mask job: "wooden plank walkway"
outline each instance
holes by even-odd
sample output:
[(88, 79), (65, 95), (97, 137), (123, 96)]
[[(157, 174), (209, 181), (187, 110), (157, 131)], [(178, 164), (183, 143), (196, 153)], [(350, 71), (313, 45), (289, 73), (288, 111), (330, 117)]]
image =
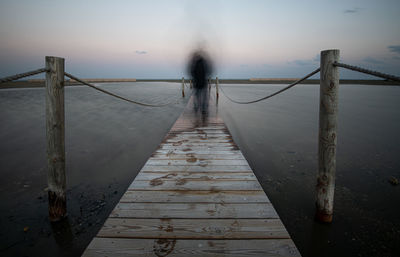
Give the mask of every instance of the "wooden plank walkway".
[(210, 103), (208, 116), (196, 115), (192, 108), (193, 98), (158, 148), (149, 159), (121, 199), (97, 235), (88, 246), (83, 256), (198, 256), (301, 256), (272, 205), (241, 152), (236, 145), (222, 120), (218, 115), (216, 106)]

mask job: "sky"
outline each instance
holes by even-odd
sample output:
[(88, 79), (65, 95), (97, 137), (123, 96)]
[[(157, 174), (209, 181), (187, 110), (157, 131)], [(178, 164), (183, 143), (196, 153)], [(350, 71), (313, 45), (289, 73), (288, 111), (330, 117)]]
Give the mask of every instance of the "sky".
[[(400, 0), (295, 0), (265, 1), (251, 0), (201, 0), (160, 0), (132, 1), (72, 0), (66, 1), (48, 0), (1, 0), (0, 5), (0, 77), (6, 76), (43, 67), (45, 56), (57, 56), (65, 58), (66, 71), (82, 78), (177, 78), (188, 76), (186, 67), (190, 53), (199, 47), (206, 49), (214, 63), (214, 76), (221, 78), (294, 78), (301, 77), (319, 67), (319, 57), (322, 50), (339, 49), (342, 62), (396, 75), (400, 74)], [(367, 75), (341, 69), (340, 78), (373, 78)]]

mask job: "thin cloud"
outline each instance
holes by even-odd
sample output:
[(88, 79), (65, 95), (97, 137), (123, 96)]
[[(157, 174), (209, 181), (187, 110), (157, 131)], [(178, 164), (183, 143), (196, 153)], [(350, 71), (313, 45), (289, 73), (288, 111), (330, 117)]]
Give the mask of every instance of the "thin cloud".
[(140, 55), (147, 54), (147, 51), (142, 51), (136, 50), (135, 53)]
[(274, 65), (265, 63), (261, 65), (264, 67), (274, 67)]
[(344, 10), (344, 13), (348, 14), (352, 14), (357, 13), (361, 11), (361, 8), (355, 7), (356, 8), (348, 9)]
[(310, 59), (302, 59), (294, 60), (288, 63), (290, 64), (294, 64), (300, 66), (306, 66), (315, 65), (318, 61), (319, 63), (319, 55), (316, 55), (314, 58)]
[(374, 64), (382, 64), (383, 62), (378, 60), (371, 57), (367, 57), (362, 60), (362, 61), (367, 63)]
[(391, 45), (393, 46), (388, 46), (389, 51), (392, 52), (400, 54), (400, 45)]
[(293, 63), (300, 66), (305, 66), (313, 64), (313, 61), (311, 60), (294, 60)]

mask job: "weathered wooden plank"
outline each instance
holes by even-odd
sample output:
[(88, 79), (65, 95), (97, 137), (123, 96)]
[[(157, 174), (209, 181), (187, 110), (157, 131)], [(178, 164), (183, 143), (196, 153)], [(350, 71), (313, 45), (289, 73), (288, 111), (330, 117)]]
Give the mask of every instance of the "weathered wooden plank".
[(196, 150), (196, 151), (191, 148), (185, 148), (183, 149), (159, 149), (154, 152), (154, 153), (159, 154), (202, 154), (214, 154), (223, 155), (221, 154), (228, 155), (235, 155), (241, 152), (239, 150), (217, 151), (214, 149), (208, 149)]
[[(210, 139), (202, 137), (196, 137), (198, 138), (185, 139), (179, 138), (169, 139), (165, 140), (165, 143), (169, 144), (173, 144), (176, 145), (182, 143), (188, 143), (199, 144), (204, 143), (209, 144), (228, 143), (233, 143), (233, 140), (231, 139), (225, 138), (227, 139)], [(186, 142), (185, 140), (190, 140), (190, 142)]]
[(181, 150), (190, 149), (193, 151), (202, 151), (206, 150), (219, 151), (225, 151), (238, 150), (237, 146), (211, 146), (213, 145), (207, 146), (192, 146), (182, 147), (170, 145), (161, 145), (159, 149), (162, 150)]
[(195, 153), (189, 154), (173, 154), (175, 153), (169, 154), (160, 153), (156, 153), (152, 155), (152, 159), (156, 160), (167, 159), (174, 159), (179, 160), (177, 159), (182, 159), (186, 160), (186, 159), (194, 157), (198, 159), (219, 160), (245, 160), (244, 156), (241, 154), (228, 154), (230, 155), (224, 154), (193, 154)]
[(154, 171), (167, 171), (194, 172), (234, 172), (251, 171), (250, 167), (245, 165), (241, 166), (229, 165), (224, 166), (224, 165), (217, 166), (213, 165), (195, 166), (186, 165), (184, 166), (172, 166), (164, 165), (166, 166), (156, 165), (146, 165), (142, 168), (141, 172)]
[(123, 196), (120, 201), (122, 203), (145, 202), (157, 202), (194, 203), (196, 202), (211, 203), (269, 203), (270, 201), (263, 190), (256, 191), (193, 191), (195, 190), (188, 191), (184, 191), (180, 190), (176, 191), (150, 191), (146, 190), (142, 191), (136, 190), (134, 191), (128, 190)]
[(216, 166), (221, 165), (237, 165), (248, 166), (248, 162), (247, 161), (243, 159), (235, 160), (217, 160), (199, 159), (195, 157), (187, 157), (187, 159), (185, 160), (176, 159), (178, 160), (171, 159), (173, 160), (167, 159), (156, 159), (150, 158), (146, 163), (146, 165), (150, 166), (152, 165), (157, 166), (155, 165), (168, 166), (183, 166), (212, 165)]
[(261, 186), (257, 180), (243, 180), (239, 181), (229, 180), (212, 180), (206, 181), (181, 179), (175, 180), (170, 180), (154, 179), (149, 181), (138, 180), (134, 180), (130, 186), (129, 185), (129, 190), (149, 190), (153, 191), (164, 190), (195, 190), (202, 191), (200, 190), (212, 191), (249, 190), (247, 191), (258, 190), (262, 190)]
[(166, 137), (166, 139), (181, 139), (183, 140), (188, 139), (186, 140), (193, 139), (200, 139), (215, 140), (217, 139), (222, 140), (220, 139), (228, 140), (232, 140), (232, 136), (227, 133), (223, 134), (215, 134), (211, 135), (199, 134), (187, 134), (175, 133), (173, 134), (168, 134)]
[(177, 141), (179, 142), (168, 143), (170, 142), (166, 142), (161, 146), (164, 147), (173, 147), (171, 148), (179, 147), (183, 148), (190, 147), (228, 147), (237, 146), (232, 142), (218, 142), (218, 143), (202, 141), (204, 142), (195, 142), (191, 141), (189, 142), (181, 141)]
[(193, 219), (204, 218), (230, 218), (234, 219), (249, 218), (262, 218), (266, 219), (273, 218), (278, 218), (278, 215), (270, 203), (247, 203), (241, 204), (231, 203), (227, 204), (223, 203), (222, 204), (218, 203), (118, 203), (117, 205), (110, 215), (110, 217), (117, 218), (189, 218)]
[(201, 129), (196, 127), (197, 128), (189, 128), (189, 129), (184, 126), (180, 126), (182, 127), (175, 127), (176, 130), (172, 130), (167, 134), (184, 133), (191, 134), (189, 133), (196, 134), (206, 134), (217, 133), (221, 134), (223, 133), (227, 134), (229, 133), (227, 128), (205, 128)]
[(203, 135), (217, 134), (221, 134), (226, 135), (227, 133), (227, 131), (221, 130), (209, 130), (207, 131), (203, 130), (202, 132), (199, 130), (195, 131), (188, 131), (180, 132), (176, 132), (172, 131), (168, 133), (170, 134), (179, 133), (179, 134), (188, 135), (198, 134)]
[(194, 223), (192, 219), (132, 219), (109, 218), (106, 222), (96, 237), (123, 238), (158, 238), (191, 239), (279, 239), (289, 239), (290, 237), (281, 221), (277, 219), (197, 219)]
[(241, 181), (246, 180), (251, 180), (256, 181), (257, 179), (254, 173), (246, 172), (241, 173), (239, 172), (217, 172), (213, 173), (205, 174), (201, 172), (173, 172), (165, 173), (163, 172), (159, 173), (153, 172), (155, 173), (149, 173), (141, 172), (136, 176), (135, 180), (145, 180), (147, 181), (156, 179), (160, 179), (163, 181), (169, 180), (178, 181), (184, 179), (193, 181), (196, 180), (208, 181), (213, 180), (237, 180)]
[(246, 160), (233, 141), (221, 119), (212, 115), (208, 117), (208, 124), (201, 125), (188, 107), (175, 124), (160, 146), (144, 166), (110, 215), (104, 226), (86, 250), (84, 256), (300, 256), (290, 237), (265, 193), (262, 189)]
[(83, 256), (86, 257), (120, 257), (125, 256), (136, 257), (153, 256), (184, 257), (200, 257), (204, 256), (221, 257), (249, 257), (247, 256), (279, 257), (300, 256), (292, 240), (288, 239), (272, 239), (250, 240), (212, 240), (156, 239), (144, 239), (108, 238), (95, 238), (88, 247)]
[[(219, 126), (212, 126), (200, 127), (196, 127), (195, 130), (213, 130), (211, 129), (220, 130), (225, 130), (227, 129), (225, 125), (221, 125)], [(225, 123), (220, 123), (223, 124)]]

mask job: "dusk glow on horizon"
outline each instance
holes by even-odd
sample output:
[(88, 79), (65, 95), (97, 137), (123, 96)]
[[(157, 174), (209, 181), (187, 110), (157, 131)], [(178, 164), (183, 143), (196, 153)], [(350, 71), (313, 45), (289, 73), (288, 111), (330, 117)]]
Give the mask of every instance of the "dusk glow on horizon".
[[(19, 1), (5, 0), (0, 3), (0, 73), (2, 77), (44, 66), (44, 56), (58, 56), (66, 58), (66, 70), (83, 78), (177, 78), (188, 75), (185, 68), (189, 54), (200, 45), (206, 49), (215, 63), (215, 75), (221, 78), (282, 77), (299, 77), (319, 67), (319, 51), (329, 49), (340, 49), (343, 62), (398, 75), (400, 66), (400, 15), (400, 1), (393, 0), (303, 1), (177, 1)], [(341, 78), (373, 78), (366, 75), (341, 70)]]

